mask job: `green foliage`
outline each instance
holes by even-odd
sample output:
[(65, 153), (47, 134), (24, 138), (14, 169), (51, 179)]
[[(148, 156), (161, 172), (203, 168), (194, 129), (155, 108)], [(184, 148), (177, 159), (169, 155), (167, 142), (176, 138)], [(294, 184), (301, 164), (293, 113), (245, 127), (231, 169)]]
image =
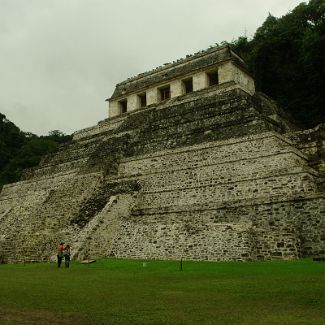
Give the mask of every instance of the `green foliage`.
[(257, 90), (263, 91), (274, 99), (289, 112), (305, 127), (312, 127), (325, 121), (324, 109), (325, 105), (325, 6), (324, 0), (311, 0), (308, 4), (302, 3), (291, 12), (280, 18), (269, 15), (261, 27), (257, 29), (253, 38), (249, 40), (245, 37), (240, 37), (232, 43), (234, 48), (244, 59), (255, 76)]
[(284, 324), (288, 325), (307, 324), (319, 325), (324, 324), (325, 314), (325, 263), (317, 263), (310, 260), (255, 262), (242, 263), (238, 262), (197, 262), (183, 261), (183, 269), (180, 273), (180, 261), (126, 260), (106, 259), (86, 266), (72, 261), (70, 269), (57, 269), (55, 264), (0, 265), (0, 320), (8, 324), (38, 324), (41, 319), (41, 324), (161, 324), (250, 325)]
[(21, 176), (23, 169), (33, 167), (39, 164), (42, 156), (55, 151), (60, 144), (70, 140), (72, 136), (65, 135), (61, 132), (57, 130), (49, 132), (49, 136), (37, 136), (31, 133), (23, 133), (20, 129), (7, 119), (5, 115), (0, 113), (0, 187), (5, 184), (18, 181)]
[(57, 143), (64, 143), (71, 140), (72, 137), (70, 135), (66, 135), (62, 132), (58, 130), (53, 130), (52, 132), (51, 130), (46, 138), (53, 141)]
[(25, 140), (24, 134), (20, 131), (18, 127), (16, 127), (13, 123), (6, 119), (6, 116), (0, 112), (0, 170), (6, 165), (19, 150), (19, 149), (23, 144)]

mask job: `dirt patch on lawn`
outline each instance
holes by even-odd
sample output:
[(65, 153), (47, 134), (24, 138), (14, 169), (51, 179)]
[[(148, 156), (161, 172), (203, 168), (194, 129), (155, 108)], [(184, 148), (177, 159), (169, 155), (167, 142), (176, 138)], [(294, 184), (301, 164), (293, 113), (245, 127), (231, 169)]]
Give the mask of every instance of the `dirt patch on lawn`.
[(86, 325), (101, 324), (105, 324), (103, 323), (97, 322), (87, 317), (82, 317), (78, 315), (65, 313), (56, 313), (52, 311), (44, 310), (23, 310), (9, 309), (0, 307), (0, 324), (3, 325), (15, 324), (19, 325), (30, 324), (48, 324), (61, 324), (65, 325), (70, 324)]

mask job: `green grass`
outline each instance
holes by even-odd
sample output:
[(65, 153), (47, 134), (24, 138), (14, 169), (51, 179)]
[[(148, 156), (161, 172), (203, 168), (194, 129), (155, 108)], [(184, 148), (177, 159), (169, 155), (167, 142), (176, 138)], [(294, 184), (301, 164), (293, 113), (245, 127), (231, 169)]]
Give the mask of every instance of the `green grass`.
[(245, 324), (249, 325), (272, 324), (304, 324), (308, 325), (325, 324), (325, 263), (319, 263), (309, 260), (238, 263), (234, 262), (184, 262), (182, 272), (179, 271), (179, 262), (169, 261), (146, 261), (148, 266), (144, 267), (141, 260), (122, 260), (111, 259), (98, 261), (90, 266), (72, 262), (71, 269), (56, 269), (56, 264), (0, 265), (0, 324), (188, 324)]

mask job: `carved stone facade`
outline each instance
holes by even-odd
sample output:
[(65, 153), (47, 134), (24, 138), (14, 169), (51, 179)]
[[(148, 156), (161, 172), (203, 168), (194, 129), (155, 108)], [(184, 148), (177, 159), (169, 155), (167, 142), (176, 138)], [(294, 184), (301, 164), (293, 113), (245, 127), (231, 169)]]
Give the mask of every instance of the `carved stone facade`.
[[(297, 130), (272, 100), (254, 91), (254, 84), (241, 59), (227, 46), (206, 51), (128, 80), (118, 85), (110, 101), (110, 117), (93, 127), (76, 132), (73, 141), (62, 146), (58, 152), (44, 158), (38, 167), (27, 171), (21, 181), (4, 187), (0, 195), (0, 257), (7, 262), (54, 259), (56, 243), (63, 241), (72, 245), (74, 258), (80, 259), (112, 256), (127, 258), (214, 260), (290, 259), (325, 254), (324, 157), (324, 126), (310, 130)], [(158, 91), (169, 84), (170, 97), (160, 101)], [(217, 82), (211, 85), (207, 83), (210, 71), (218, 73)], [(126, 100), (129, 104), (124, 111), (118, 106)], [(192, 80), (192, 86), (187, 83), (183, 81)], [(138, 105), (142, 99), (143, 108)]]

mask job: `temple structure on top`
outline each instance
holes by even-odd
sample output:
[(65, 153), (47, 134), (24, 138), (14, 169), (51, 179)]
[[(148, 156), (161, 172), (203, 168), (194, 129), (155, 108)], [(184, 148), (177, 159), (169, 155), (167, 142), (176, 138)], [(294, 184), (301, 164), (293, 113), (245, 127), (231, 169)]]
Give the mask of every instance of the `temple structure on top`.
[(177, 97), (186, 95), (193, 92), (197, 92), (211, 87), (228, 86), (234, 88), (240, 88), (251, 95), (253, 95), (255, 91), (254, 81), (247, 68), (244, 62), (237, 54), (233, 52), (229, 45), (221, 47), (215, 47), (169, 64), (163, 66), (129, 79), (116, 85), (114, 93), (107, 101), (109, 101), (109, 117), (114, 117), (139, 109), (143, 109), (151, 105), (166, 101)]

